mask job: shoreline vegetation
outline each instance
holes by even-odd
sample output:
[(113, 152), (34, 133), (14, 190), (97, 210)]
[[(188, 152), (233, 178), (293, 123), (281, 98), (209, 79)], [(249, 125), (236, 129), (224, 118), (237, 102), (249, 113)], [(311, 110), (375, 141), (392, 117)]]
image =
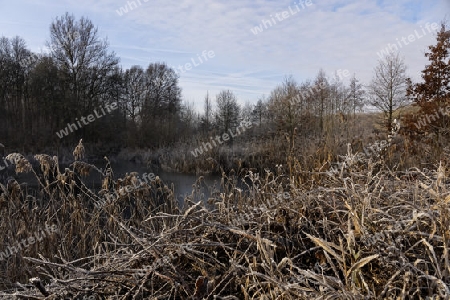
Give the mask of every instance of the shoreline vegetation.
[[(84, 161), (87, 152), (81, 141), (73, 153), (75, 160), (63, 171), (59, 170), (56, 157), (40, 154), (33, 157), (38, 163), (37, 168), (20, 153), (8, 154), (6, 160), (14, 162), (15, 173), (30, 173), (39, 178), (40, 186), (37, 191), (27, 190), (14, 180), (0, 186), (0, 249), (29, 236), (37, 228), (43, 228), (45, 224), (54, 224), (59, 231), (0, 262), (0, 268), (5, 271), (0, 284), (0, 299), (49, 296), (76, 299), (108, 299), (142, 297), (193, 299), (228, 297), (235, 299), (261, 298), (308, 299), (324, 297), (353, 298), (382, 298), (439, 296), (443, 298), (449, 295), (448, 229), (450, 225), (449, 171), (444, 161), (428, 169), (411, 168), (404, 171), (391, 170), (384, 156), (377, 157), (358, 153), (349, 146), (346, 154), (336, 157), (340, 167), (339, 172), (325, 172), (332, 167), (324, 167), (306, 172), (295, 158), (287, 174), (279, 164), (276, 171), (255, 172), (246, 168), (223, 174), (220, 189), (206, 199), (200, 188), (202, 180), (201, 175), (181, 207), (171, 189), (158, 177), (139, 179), (136, 172), (115, 179), (108, 159), (104, 171)], [(82, 179), (92, 172), (102, 173), (102, 188), (99, 192), (88, 189)], [(248, 186), (244, 190), (237, 187), (239, 181)], [(29, 281), (37, 287), (17, 285)], [(105, 196), (110, 200), (98, 205)], [(134, 190), (126, 186), (140, 186)]]

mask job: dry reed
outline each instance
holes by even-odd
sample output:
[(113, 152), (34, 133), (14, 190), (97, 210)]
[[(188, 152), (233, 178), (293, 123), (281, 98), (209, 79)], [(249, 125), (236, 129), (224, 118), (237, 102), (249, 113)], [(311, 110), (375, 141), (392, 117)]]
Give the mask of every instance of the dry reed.
[[(102, 173), (103, 189), (97, 192), (87, 189), (81, 177), (99, 169), (84, 162), (78, 144), (77, 162), (62, 172), (54, 165), (55, 160), (44, 155), (34, 156), (41, 168), (33, 171), (39, 179), (40, 189), (33, 195), (15, 181), (0, 186), (0, 250), (5, 248), (47, 222), (58, 227), (57, 234), (0, 262), (1, 273), (0, 284), (0, 299), (124, 299), (381, 299), (449, 299), (450, 265), (448, 255), (450, 232), (450, 199), (446, 166), (439, 164), (432, 170), (412, 168), (405, 172), (392, 171), (380, 160), (361, 158), (350, 163), (355, 157), (350, 153), (341, 158), (344, 163), (338, 173), (328, 172), (330, 166), (325, 164), (313, 171), (302, 171), (300, 162), (292, 157), (290, 173), (267, 171), (263, 173), (248, 172), (232, 175), (223, 174), (220, 191), (210, 198), (207, 203), (193, 201), (194, 197), (187, 197), (182, 208), (178, 207), (173, 191), (158, 178), (148, 184), (137, 184), (135, 173), (115, 179), (111, 170)], [(31, 171), (24, 157), (17, 154), (17, 171)], [(120, 195), (100, 205), (94, 205), (108, 193)], [(246, 189), (237, 188), (237, 180), (245, 179)], [(117, 193), (128, 186), (134, 186), (128, 193)]]

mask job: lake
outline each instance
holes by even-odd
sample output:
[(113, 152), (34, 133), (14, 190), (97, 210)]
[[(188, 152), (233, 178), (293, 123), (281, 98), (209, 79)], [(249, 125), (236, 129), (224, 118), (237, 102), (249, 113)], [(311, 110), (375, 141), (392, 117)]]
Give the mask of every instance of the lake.
[[(114, 180), (125, 177), (127, 173), (136, 172), (138, 178), (142, 179), (145, 173), (149, 174), (153, 173), (161, 179), (174, 193), (179, 204), (182, 205), (186, 196), (193, 194), (192, 201), (197, 202), (201, 200), (205, 201), (212, 197), (218, 200), (218, 194), (223, 191), (221, 184), (222, 176), (214, 175), (197, 175), (163, 171), (156, 167), (152, 168), (143, 163), (135, 162), (124, 160), (113, 160), (111, 164), (114, 175)], [(33, 173), (15, 174), (15, 167), (11, 164), (9, 167), (0, 171), (0, 182), (6, 184), (9, 178), (14, 177), (21, 185), (23, 189), (28, 189), (28, 194), (38, 195), (38, 181)], [(84, 184), (89, 188), (95, 191), (101, 190), (103, 177), (97, 170), (91, 170), (90, 175), (81, 178)], [(233, 178), (236, 182), (235, 186), (245, 192), (252, 183), (248, 182), (246, 184), (242, 182), (242, 178)], [(103, 173), (107, 164), (105, 160), (89, 163), (95, 166)], [(60, 172), (64, 173), (64, 169), (70, 166), (66, 164), (60, 164)], [(38, 163), (35, 161), (32, 163), (35, 170), (39, 169)], [(192, 194), (195, 185), (196, 193)], [(36, 173), (40, 174), (40, 170)], [(203, 179), (199, 180), (200, 176)]]
[[(221, 190), (220, 185), (221, 177), (216, 175), (208, 175), (200, 176), (189, 174), (184, 174), (172, 172), (157, 171), (152, 172), (161, 179), (167, 186), (173, 190), (180, 204), (181, 204), (186, 196), (192, 193), (195, 184), (198, 180), (197, 191), (193, 200), (196, 202), (202, 199), (208, 199), (212, 194)], [(136, 172), (141, 179), (145, 173), (150, 174), (153, 170), (144, 164), (118, 160), (110, 163), (114, 174), (114, 180), (125, 177), (126, 173)], [(5, 184), (8, 177), (13, 177), (25, 188), (35, 189), (39, 185), (33, 173), (19, 174), (15, 174), (13, 164), (9, 168), (1, 171)], [(89, 176), (81, 177), (86, 186), (94, 190), (99, 190), (102, 183), (102, 176), (99, 172), (92, 170)], [(105, 168), (107, 162), (101, 162), (91, 163), (101, 170)], [(67, 165), (60, 165), (60, 171), (63, 172), (65, 168), (70, 167)], [(199, 177), (202, 177), (202, 180), (198, 181)]]
[[(212, 193), (220, 191), (220, 185), (221, 177), (216, 175), (205, 175), (201, 176), (190, 174), (184, 174), (172, 172), (158, 171), (153, 171), (144, 164), (138, 164), (127, 161), (119, 161), (111, 164), (115, 178), (123, 178), (128, 173), (136, 171), (141, 179), (146, 172), (148, 174), (153, 173), (157, 176), (167, 185), (171, 188), (173, 187), (174, 193), (178, 199), (179, 203), (183, 203), (184, 198), (188, 195), (192, 193), (194, 184), (198, 181), (199, 177), (203, 177), (202, 178), (197, 187), (200, 193), (204, 194), (204, 200), (210, 197)], [(196, 202), (202, 199), (195, 199)]]

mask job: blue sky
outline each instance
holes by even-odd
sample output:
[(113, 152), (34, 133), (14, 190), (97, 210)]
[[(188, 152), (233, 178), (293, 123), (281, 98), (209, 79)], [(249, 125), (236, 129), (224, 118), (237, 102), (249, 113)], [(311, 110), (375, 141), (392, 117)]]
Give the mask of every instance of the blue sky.
[[(25, 0), (6, 1), (0, 0), (0, 36), (12, 37), (17, 35), (25, 39), (29, 48), (36, 52), (46, 51), (45, 44), (49, 37), (49, 26), (52, 21), (66, 12), (73, 13), (76, 18), (87, 17), (98, 27), (100, 36), (108, 39), (111, 48), (117, 55), (123, 68), (138, 65), (146, 67), (153, 62), (165, 62), (170, 66), (184, 65), (194, 60), (197, 65), (179, 75), (184, 100), (191, 103), (201, 112), (206, 91), (213, 96), (223, 89), (230, 89), (237, 95), (240, 103), (254, 103), (264, 95), (268, 96), (271, 90), (282, 81), (285, 76), (291, 75), (299, 82), (314, 78), (321, 67), (331, 78), (337, 70), (348, 70), (365, 84), (369, 83), (379, 58), (377, 54), (390, 43), (394, 44), (411, 34), (416, 35), (415, 41), (401, 44), (400, 54), (404, 56), (408, 74), (415, 80), (420, 80), (420, 72), (427, 62), (423, 55), (428, 46), (435, 43), (435, 32), (425, 29), (426, 24), (438, 23), (450, 17), (450, 0), (407, 1), (403, 0), (294, 0), (230, 0), (226, 1), (212, 0), (199, 1), (189, 0), (79, 0), (75, 1)], [(200, 63), (197, 57), (204, 51), (214, 51), (214, 57)], [(252, 33), (257, 25), (263, 30), (257, 34)]]

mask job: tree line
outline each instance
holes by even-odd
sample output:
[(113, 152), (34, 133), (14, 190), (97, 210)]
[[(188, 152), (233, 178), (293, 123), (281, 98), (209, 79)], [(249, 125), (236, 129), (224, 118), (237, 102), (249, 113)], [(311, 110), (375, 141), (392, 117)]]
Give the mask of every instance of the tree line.
[[(26, 47), (26, 43), (21, 37), (0, 37), (0, 136), (8, 148), (21, 148), (29, 150), (38, 148), (68, 146), (83, 138), (86, 142), (108, 144), (112, 146), (157, 146), (175, 141), (179, 131), (183, 128), (181, 100), (181, 91), (176, 73), (164, 63), (150, 63), (146, 69), (136, 66), (123, 70), (119, 65), (119, 59), (114, 52), (109, 51), (107, 41), (99, 37), (97, 29), (90, 20), (83, 18), (77, 20), (67, 13), (50, 24), (50, 39), (47, 45), (48, 53), (33, 53)], [(60, 139), (56, 133), (85, 116), (90, 116), (95, 110), (112, 105), (118, 105), (115, 111)]]
[[(82, 137), (85, 143), (119, 149), (125, 147), (160, 148), (233, 130), (245, 119), (256, 125), (248, 135), (268, 137), (275, 134), (284, 134), (293, 149), (296, 138), (326, 138), (340, 136), (351, 138), (357, 114), (367, 105), (375, 107), (383, 112), (382, 126), (391, 131), (395, 110), (405, 105), (416, 102), (427, 111), (432, 107), (424, 97), (442, 105), (448, 94), (448, 62), (443, 65), (437, 63), (448, 58), (448, 43), (444, 24), (438, 35), (438, 45), (430, 47), (429, 60), (436, 61), (424, 70), (424, 82), (430, 81), (430, 74), (437, 74), (441, 84), (413, 84), (406, 75), (406, 66), (398, 53), (391, 53), (380, 59), (371, 82), (366, 86), (348, 72), (343, 75), (350, 76), (348, 85), (344, 84), (340, 73), (330, 77), (320, 69), (314, 79), (299, 83), (290, 75), (266, 97), (261, 97), (256, 104), (240, 105), (236, 96), (232, 91), (224, 90), (215, 95), (215, 106), (212, 96), (206, 93), (203, 113), (197, 113), (191, 104), (182, 101), (182, 93), (179, 83), (179, 74), (162, 62), (151, 62), (147, 67), (133, 66), (124, 70), (119, 64), (119, 59), (114, 52), (109, 50), (107, 40), (100, 37), (97, 29), (89, 19), (83, 17), (78, 19), (67, 13), (52, 22), (50, 26), (50, 39), (47, 43), (48, 52), (36, 54), (28, 49), (24, 40), (19, 37), (0, 37), (0, 139), (8, 148), (26, 151), (71, 147)], [(106, 107), (114, 105), (118, 108), (60, 139), (56, 133), (83, 117), (102, 107)], [(439, 120), (440, 127), (448, 127), (446, 118)]]

